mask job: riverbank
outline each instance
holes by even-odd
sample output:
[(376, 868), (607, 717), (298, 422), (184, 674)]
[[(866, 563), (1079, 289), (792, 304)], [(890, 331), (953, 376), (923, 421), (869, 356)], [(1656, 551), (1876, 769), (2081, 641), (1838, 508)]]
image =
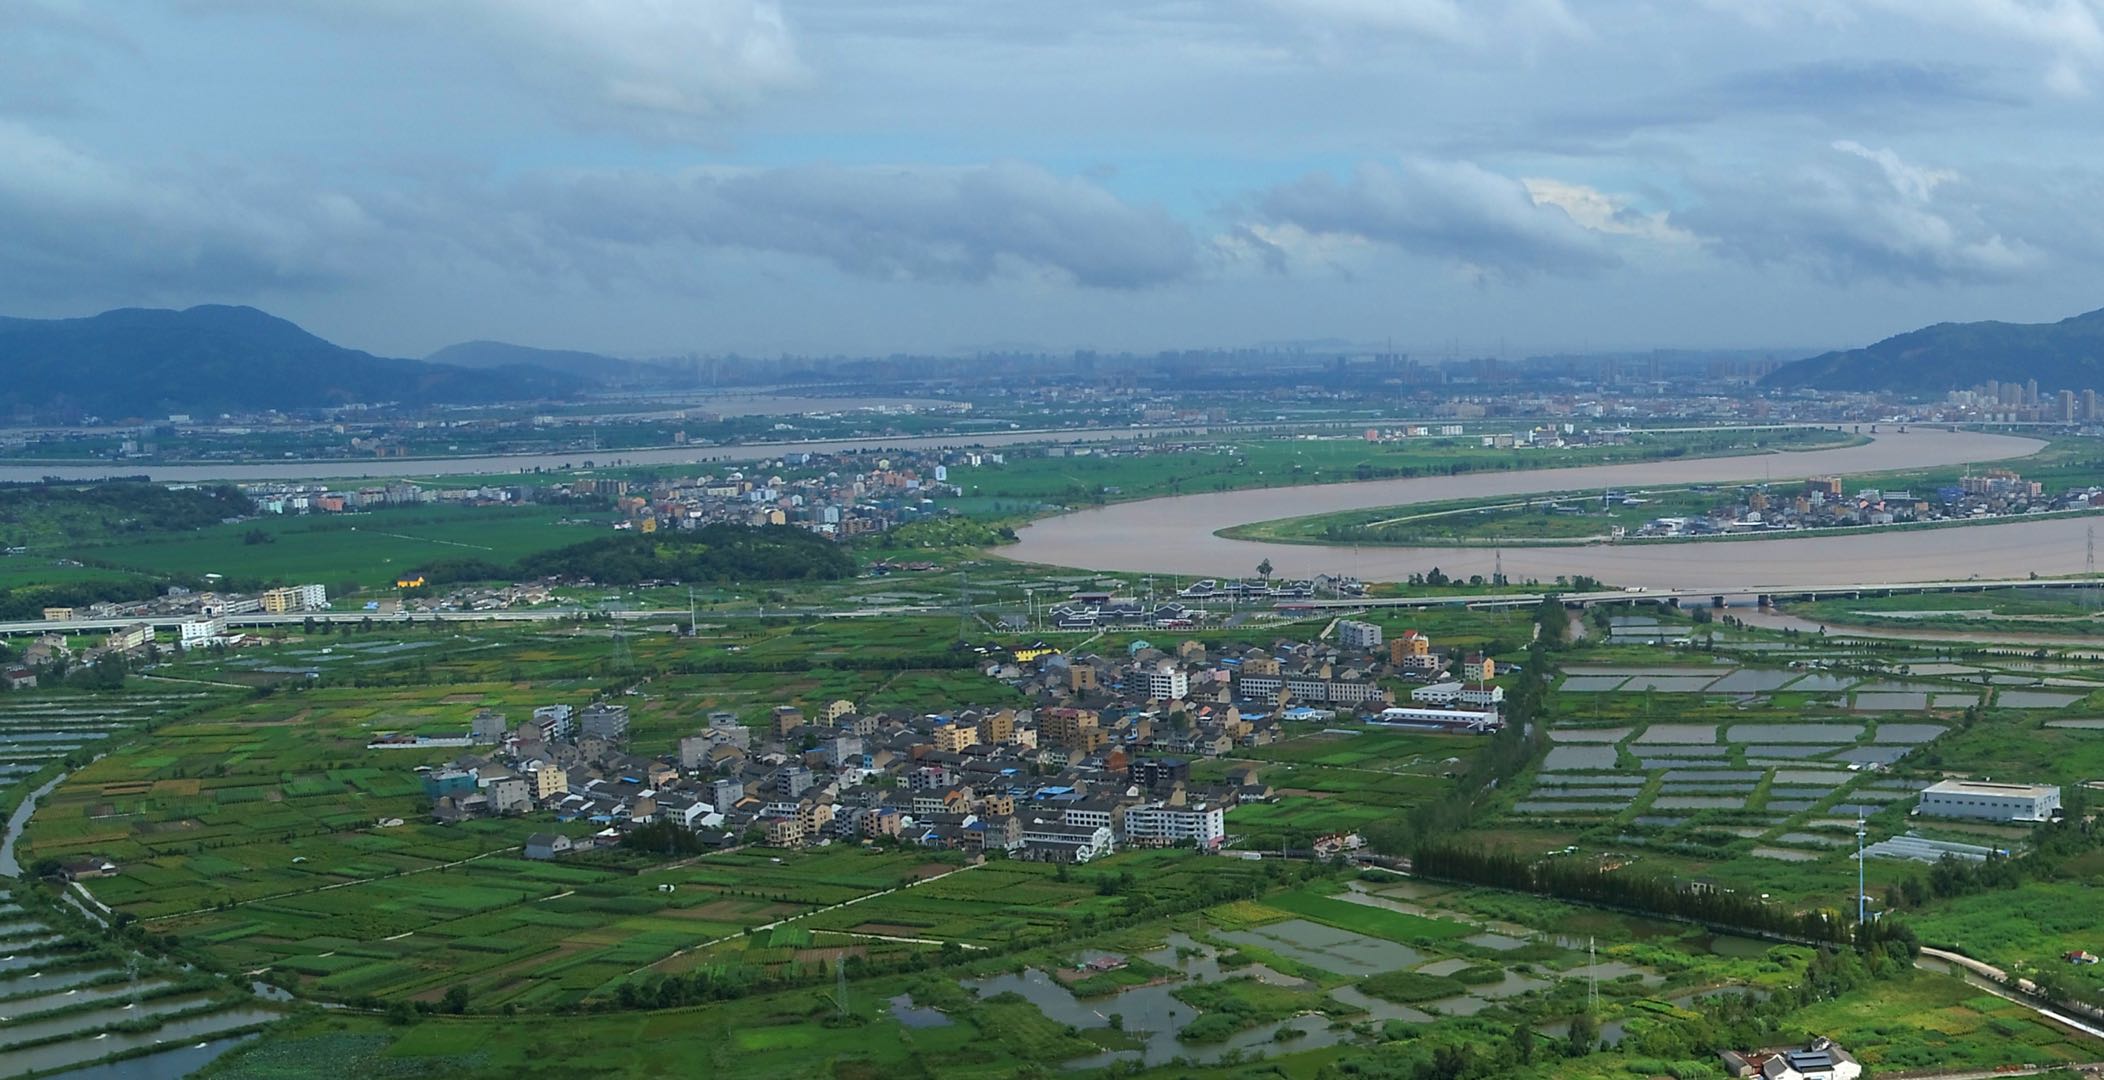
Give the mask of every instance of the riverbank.
[(989, 553), (1018, 561), (1087, 569), (1189, 576), (1240, 577), (1268, 559), (1278, 576), (1303, 577), (1330, 572), (1392, 582), (1437, 567), (1448, 577), (1503, 574), (1513, 582), (1587, 578), (1626, 585), (1735, 591), (1751, 583), (1825, 585), (2078, 572), (2084, 566), (2083, 520), (2061, 519), (2008, 525), (1982, 541), (1980, 529), (1936, 530), (1868, 536), (1804, 536), (1757, 544), (1470, 548), (1292, 544), (1235, 540), (1217, 534), (1246, 523), (1332, 512), (1572, 490), (1775, 480), (1939, 467), (2023, 458), (2046, 447), (2040, 440), (1965, 431), (1916, 430), (1881, 434), (1859, 447), (1745, 457), (1707, 458), (1530, 472), (1509, 472), (1179, 496), (1107, 506), (1037, 521), (1018, 530), (1019, 542)]

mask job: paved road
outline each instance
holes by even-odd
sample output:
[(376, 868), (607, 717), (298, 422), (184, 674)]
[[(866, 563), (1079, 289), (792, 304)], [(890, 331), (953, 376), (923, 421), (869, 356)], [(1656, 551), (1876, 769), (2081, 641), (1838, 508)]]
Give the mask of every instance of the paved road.
[(1336, 511), (1402, 506), (1442, 500), (1703, 483), (1727, 484), (2005, 460), (2033, 454), (2046, 444), (2030, 438), (1915, 428), (1906, 434), (1883, 433), (1866, 445), (1827, 450), (1293, 487), (1181, 496), (1118, 504), (1038, 521), (1019, 530), (1020, 542), (993, 553), (1021, 561), (1091, 569), (1193, 576), (1244, 577), (1267, 558), (1281, 576), (1304, 577), (1327, 571), (1392, 582), (1437, 567), (1451, 577), (1490, 576), (1498, 566), (1514, 581), (1584, 575), (1620, 585), (1689, 589), (1769, 583), (1843, 585), (2081, 572), (2085, 558), (2084, 532), (2095, 522), (2078, 517), (1959, 528), (1875, 531), (1848, 535), (1669, 544), (1472, 548), (1298, 545), (1222, 539), (1216, 532), (1239, 524)]

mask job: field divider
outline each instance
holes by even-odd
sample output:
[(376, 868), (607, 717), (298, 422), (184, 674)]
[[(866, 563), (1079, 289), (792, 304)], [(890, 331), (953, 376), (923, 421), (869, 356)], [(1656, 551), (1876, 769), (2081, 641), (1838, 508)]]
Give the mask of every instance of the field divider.
[[(626, 973), (622, 978), (630, 978), (688, 954), (706, 949), (747, 935), (771, 930), (801, 919), (842, 909), (875, 898), (888, 895), (974, 869), (986, 863), (971, 864), (895, 887), (857, 896), (841, 902), (801, 913), (677, 950), (648, 964), (640, 966)], [(824, 931), (828, 932), (845, 933), (840, 931)], [(873, 938), (880, 935), (865, 935)]]
[[(429, 866), (396, 874), (374, 876), (284, 892), (231, 902), (230, 906), (236, 908), (247, 905), (360, 885), (382, 880), (390, 880), (448, 869), (497, 855), (524, 850), (522, 845), (514, 845), (489, 851), (451, 862)], [(222, 910), (216, 906), (154, 916), (155, 922)], [(75, 883), (77, 888), (86, 889), (79, 883)]]

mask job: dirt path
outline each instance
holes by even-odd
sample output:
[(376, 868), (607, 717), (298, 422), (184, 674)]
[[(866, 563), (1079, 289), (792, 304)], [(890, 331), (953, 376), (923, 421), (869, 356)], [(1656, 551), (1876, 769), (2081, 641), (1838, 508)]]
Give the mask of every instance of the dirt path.
[[(623, 977), (632, 977), (688, 954), (709, 948), (751, 933), (766, 931), (812, 916), (842, 909), (879, 897), (916, 887), (974, 869), (985, 864), (973, 863), (954, 870), (910, 882), (900, 886), (875, 892), (759, 925), (732, 935), (727, 935), (678, 950), (658, 960), (632, 970)], [(851, 935), (891, 940), (915, 940), (904, 938), (887, 938), (873, 935)]]

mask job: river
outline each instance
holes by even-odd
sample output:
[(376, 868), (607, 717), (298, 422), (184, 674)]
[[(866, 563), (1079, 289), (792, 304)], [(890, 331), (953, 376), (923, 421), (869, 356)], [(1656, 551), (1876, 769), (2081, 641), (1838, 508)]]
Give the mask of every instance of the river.
[(1772, 585), (1863, 584), (2080, 573), (2085, 565), (2085, 537), (2094, 520), (2074, 517), (1964, 527), (1730, 541), (1547, 547), (1463, 548), (1308, 545), (1232, 540), (1214, 534), (1232, 526), (1280, 518), (1469, 498), (1706, 483), (1725, 484), (1956, 465), (2024, 457), (2045, 446), (2038, 440), (1985, 433), (1918, 429), (1880, 434), (1864, 445), (1824, 450), (1308, 486), (1178, 496), (1119, 504), (1048, 518), (1019, 529), (1020, 542), (996, 553), (1020, 561), (1100, 570), (1219, 577), (1247, 576), (1266, 559), (1283, 578), (1338, 572), (1376, 581), (1394, 581), (1437, 567), (1453, 578), (1492, 574), (1497, 565), (1515, 582), (1585, 576), (1621, 586), (1749, 591)]
[(15, 854), (18, 841), (22, 832), (36, 809), (38, 801), (65, 780), (68, 774), (60, 773), (26, 796), (10, 817), (6, 825), (4, 838), (0, 838), (0, 877), (19, 878), (23, 872)]

